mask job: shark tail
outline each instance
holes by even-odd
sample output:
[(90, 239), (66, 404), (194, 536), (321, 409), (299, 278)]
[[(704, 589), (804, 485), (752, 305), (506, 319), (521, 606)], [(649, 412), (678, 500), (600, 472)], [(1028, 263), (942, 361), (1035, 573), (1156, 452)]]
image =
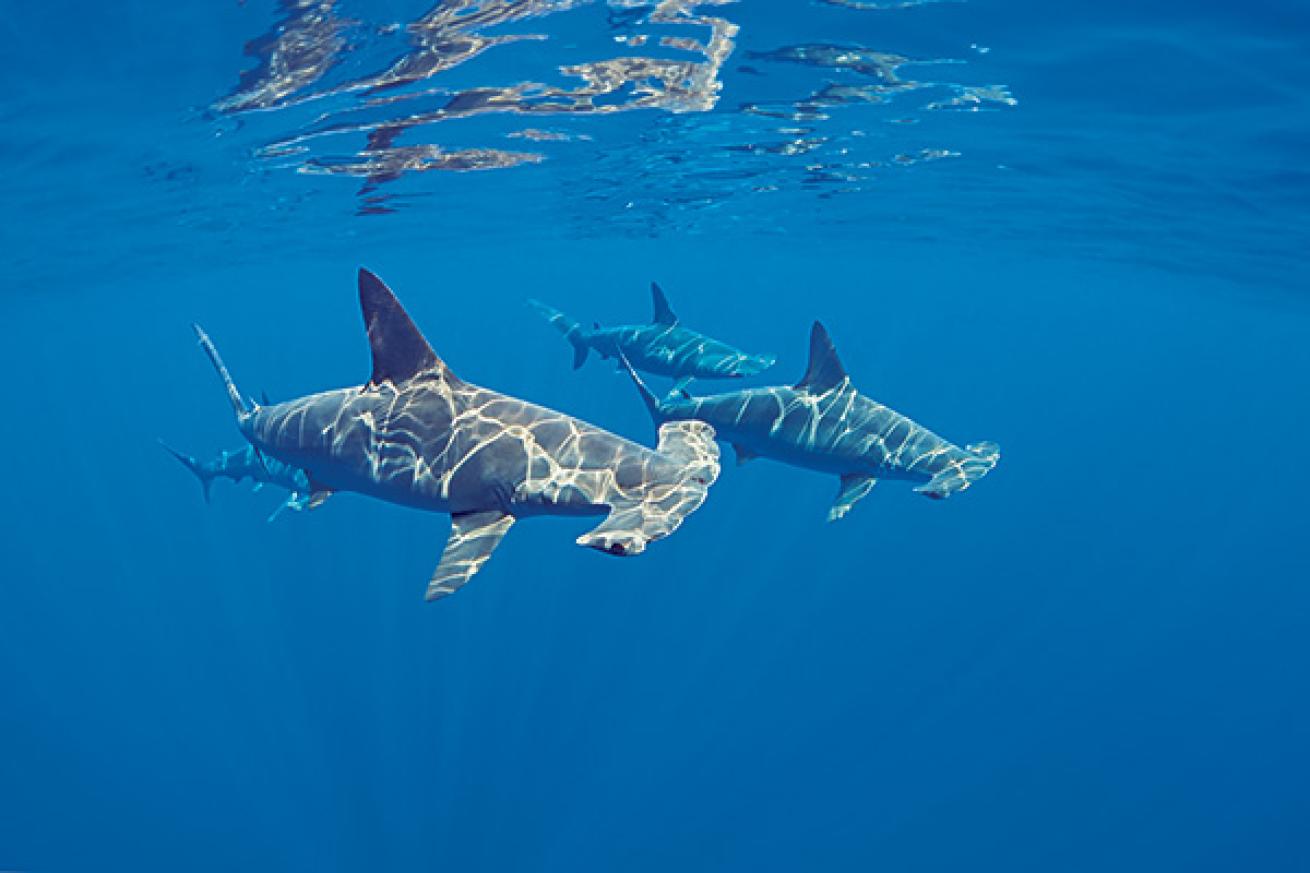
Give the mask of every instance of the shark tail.
[(205, 501), (209, 504), (211, 497), (211, 487), (213, 480), (217, 477), (218, 473), (206, 469), (192, 456), (179, 452), (160, 440), (160, 445), (196, 476), (201, 485)]
[(248, 406), (242, 398), (221, 357), (215, 346), (203, 329), (197, 324), (193, 324), (193, 328), (197, 336), (198, 341), (224, 385), (234, 413), (239, 420), (250, 413)]
[[(198, 324), (193, 323), (193, 328), (200, 344), (223, 383), (240, 430), (249, 438), (246, 428), (246, 424), (253, 413), (251, 407), (242, 397), (213, 342)], [(266, 475), (270, 472), (263, 454), (252, 442), (255, 457)]]
[(995, 442), (986, 441), (968, 445), (965, 450), (965, 457), (959, 461), (936, 475), (928, 482), (913, 490), (932, 499), (945, 499), (957, 492), (965, 490), (989, 473), (996, 466), (1000, 456), (999, 446)]
[(620, 367), (625, 370), (633, 382), (647, 409), (653, 421), (657, 427), (663, 423), (664, 418), (660, 410), (660, 403), (658, 399), (641, 378), (631, 365), (625, 355), (619, 352)]
[(574, 369), (580, 368), (587, 359), (589, 349), (586, 332), (580, 323), (560, 311), (553, 308), (534, 299), (530, 299), (527, 304), (564, 334), (565, 338), (570, 342), (574, 349)]

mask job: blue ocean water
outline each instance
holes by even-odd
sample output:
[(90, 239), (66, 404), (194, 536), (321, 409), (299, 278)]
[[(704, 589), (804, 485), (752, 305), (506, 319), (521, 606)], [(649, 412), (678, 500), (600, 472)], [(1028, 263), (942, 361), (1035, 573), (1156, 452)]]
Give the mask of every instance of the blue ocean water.
[[(1299, 3), (760, 2), (293, 0), (179, 4), (10, 4), (0, 26), (7, 281), (0, 362), (9, 377), (0, 514), (0, 870), (1309, 871), (1310, 605), (1303, 450), (1310, 427), (1310, 172), (1310, 13)], [(370, 362), (353, 284), (360, 265), (386, 278), (455, 373), (653, 444), (653, 429), (627, 378), (596, 361), (574, 373), (567, 344), (523, 304), (531, 296), (606, 325), (645, 320), (655, 279), (686, 323), (781, 360), (751, 385), (799, 379), (811, 321), (824, 320), (857, 387), (955, 441), (998, 441), (1000, 466), (968, 492), (938, 503), (886, 481), (839, 523), (824, 522), (837, 479), (764, 460), (725, 468), (704, 507), (644, 555), (619, 561), (573, 545), (595, 519), (523, 521), (466, 589), (433, 605), (421, 595), (448, 533), (448, 519), (343, 493), (315, 511), (264, 521), (285, 495), (217, 482), (211, 503), (156, 439), (204, 456), (242, 443), (189, 324), (204, 323), (245, 391), (278, 399), (366, 380)]]

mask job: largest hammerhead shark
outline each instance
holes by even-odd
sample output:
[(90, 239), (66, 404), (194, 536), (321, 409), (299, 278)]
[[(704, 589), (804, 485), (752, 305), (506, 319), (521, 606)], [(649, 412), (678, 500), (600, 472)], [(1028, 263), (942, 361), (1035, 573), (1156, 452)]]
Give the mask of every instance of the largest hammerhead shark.
[(359, 270), (359, 296), (373, 359), (372, 375), (364, 385), (323, 392), (272, 405), (248, 405), (235, 386), (213, 343), (197, 324), (196, 335), (223, 382), (240, 430), (257, 451), (308, 472), (312, 509), (337, 490), (358, 492), (391, 502), (452, 515), (452, 533), (426, 591), (429, 601), (455, 592), (480, 569), (517, 518), (534, 515), (607, 515), (602, 524), (577, 539), (578, 544), (619, 556), (636, 555), (651, 541), (668, 535), (703, 502), (720, 469), (713, 428), (701, 422), (673, 422), (660, 427), (658, 449), (651, 450), (575, 418), (466, 382), (455, 375), (432, 349), (390, 290), (372, 272)]

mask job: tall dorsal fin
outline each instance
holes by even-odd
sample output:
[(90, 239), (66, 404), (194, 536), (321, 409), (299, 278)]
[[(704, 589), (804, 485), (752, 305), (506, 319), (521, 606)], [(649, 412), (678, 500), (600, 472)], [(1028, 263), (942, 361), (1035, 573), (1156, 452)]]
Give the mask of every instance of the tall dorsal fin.
[(678, 323), (678, 318), (672, 310), (664, 293), (657, 283), (652, 282), (651, 287), (653, 302), (653, 323), (673, 326)]
[(806, 373), (794, 387), (820, 394), (832, 389), (848, 378), (826, 329), (817, 320), (812, 327), (809, 362)]
[(369, 384), (374, 385), (387, 381), (398, 383), (409, 379), (422, 372), (433, 370), (449, 381), (455, 379), (412, 321), (391, 290), (376, 275), (362, 267), (359, 272), (359, 292), (361, 308), (372, 353), (373, 368)]

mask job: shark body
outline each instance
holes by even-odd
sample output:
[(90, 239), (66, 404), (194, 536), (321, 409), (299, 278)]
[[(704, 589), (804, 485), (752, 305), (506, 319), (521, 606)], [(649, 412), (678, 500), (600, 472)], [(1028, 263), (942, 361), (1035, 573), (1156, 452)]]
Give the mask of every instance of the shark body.
[(251, 444), (240, 449), (222, 452), (211, 460), (201, 461), (195, 457), (178, 451), (167, 445), (161, 443), (166, 450), (197, 477), (200, 482), (206, 502), (210, 500), (212, 482), (217, 478), (226, 478), (238, 483), (248, 478), (253, 481), (255, 490), (260, 490), (265, 484), (288, 490), (289, 495), (268, 518), (271, 523), (285, 509), (300, 511), (306, 509), (309, 503), (311, 491), (308, 475), (303, 470), (270, 457), (262, 458)]
[(683, 326), (672, 310), (659, 284), (652, 283), (653, 317), (649, 324), (625, 325), (603, 328), (598, 325), (589, 330), (560, 311), (534, 300), (528, 303), (565, 335), (574, 348), (574, 369), (580, 368), (592, 350), (607, 359), (626, 358), (633, 367), (648, 373), (674, 378), (684, 385), (693, 378), (710, 379), (736, 378), (758, 374), (774, 364), (777, 357), (767, 354), (754, 355)]
[(839, 475), (842, 484), (828, 515), (830, 521), (841, 518), (883, 478), (921, 483), (914, 489), (932, 499), (943, 499), (968, 487), (991, 470), (999, 460), (999, 447), (987, 441), (960, 448), (897, 412), (858, 392), (843, 368), (825, 328), (817, 321), (812, 329), (809, 365), (803, 378), (794, 386), (765, 387), (699, 397), (676, 391), (663, 400), (657, 399), (630, 367), (629, 371), (656, 423), (697, 420), (713, 425), (718, 438), (733, 444), (739, 464), (757, 457), (767, 457), (801, 467)]
[(719, 471), (718, 450), (711, 426), (695, 421), (671, 422), (660, 427), (658, 448), (652, 450), (570, 416), (461, 380), (436, 354), (388, 288), (372, 272), (359, 271), (359, 297), (373, 357), (372, 377), (363, 385), (323, 392), (272, 405), (246, 405), (211, 341), (197, 325), (197, 336), (225, 386), (241, 432), (258, 452), (307, 471), (312, 509), (336, 491), (353, 491), (399, 504), (452, 515), (452, 533), (426, 591), (429, 601), (455, 592), (480, 569), (517, 518), (535, 515), (606, 515), (601, 525), (578, 538), (578, 543), (616, 556), (636, 555), (650, 542), (671, 534), (688, 514), (700, 506)]

